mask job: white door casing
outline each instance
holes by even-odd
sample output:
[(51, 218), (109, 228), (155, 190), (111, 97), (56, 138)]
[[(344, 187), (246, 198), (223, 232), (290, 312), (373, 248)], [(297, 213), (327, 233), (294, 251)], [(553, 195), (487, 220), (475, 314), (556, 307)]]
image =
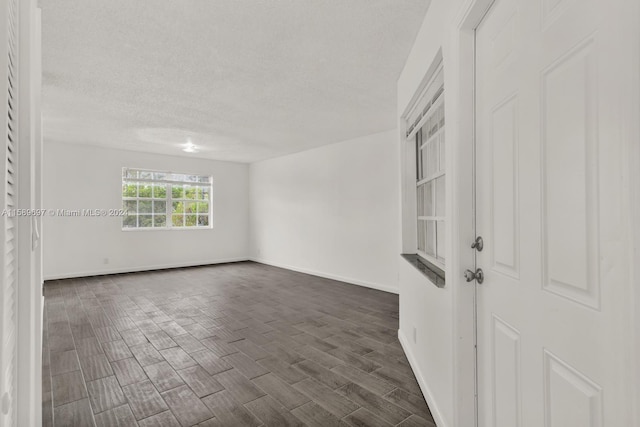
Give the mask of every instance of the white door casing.
[[(41, 424), (42, 380), (41, 374), (42, 358), (41, 348), (42, 340), (42, 325), (41, 321), (42, 305), (39, 265), (37, 263), (37, 253), (40, 247), (37, 225), (38, 219), (32, 215), (17, 215), (18, 267), (18, 297), (17, 324), (18, 328), (17, 353), (17, 369), (18, 389), (16, 405), (18, 426), (36, 426)], [(22, 211), (34, 210), (37, 206), (36, 198), (38, 183), (36, 179), (36, 155), (39, 151), (39, 132), (36, 128), (40, 122), (37, 118), (40, 114), (40, 91), (39, 84), (40, 62), (38, 18), (36, 0), (18, 0), (18, 34), (19, 114), (18, 174), (18, 193), (17, 208)]]
[(2, 213), (0, 217), (3, 250), (0, 255), (0, 427), (41, 425), (41, 344), (42, 334), (41, 313), (42, 305), (40, 283), (41, 271), (37, 260), (39, 242), (35, 233), (36, 218), (17, 214), (16, 210), (32, 210), (37, 206), (35, 197), (39, 184), (35, 180), (37, 167), (35, 153), (40, 151), (39, 127), (40, 97), (39, 75), (40, 71), (39, 23), (35, 0), (0, 0), (0, 79), (3, 83), (0, 121), (4, 133), (1, 154), (3, 161), (0, 195)]
[(574, 427), (632, 426), (634, 414), (632, 363), (632, 288), (629, 263), (630, 255), (623, 172), (626, 168), (625, 139), (617, 137), (622, 133), (624, 86), (616, 76), (616, 67), (625, 64), (623, 36), (615, 26), (625, 0), (606, 2), (595, 0), (496, 0), (476, 30), (476, 232), (484, 238), (484, 249), (476, 254), (477, 266), (484, 270), (484, 284), (477, 284), (478, 417), (480, 426), (510, 427), (527, 426)]
[[(7, 215), (1, 215), (0, 220), (2, 227), (2, 236), (3, 250), (1, 255), (0, 322), (0, 427), (9, 427), (17, 424), (17, 305), (18, 300), (17, 279), (17, 240), (16, 219)], [(18, 103), (17, 32), (18, 28), (17, 15), (17, 0), (3, 0), (0, 4), (0, 19), (3, 23), (0, 39), (1, 68), (0, 73), (2, 84), (3, 101), (0, 107), (0, 121), (3, 131), (1, 196), (2, 204), (1, 209), (15, 209), (17, 200), (17, 179)]]

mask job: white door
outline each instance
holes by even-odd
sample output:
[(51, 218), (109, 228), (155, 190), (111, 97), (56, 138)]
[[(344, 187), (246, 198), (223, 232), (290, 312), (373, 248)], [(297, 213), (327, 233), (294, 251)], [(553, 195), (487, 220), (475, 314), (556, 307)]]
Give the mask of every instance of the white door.
[(616, 43), (616, 7), (626, 0), (496, 0), (476, 30), (476, 230), (484, 241), (484, 249), (476, 254), (477, 266), (484, 270), (484, 282), (477, 285), (478, 398), (479, 426), (486, 427), (546, 426), (551, 427), (631, 427), (632, 422), (630, 342), (631, 333), (628, 249), (626, 242), (622, 172), (625, 161), (618, 133), (621, 119), (617, 112), (622, 91), (614, 69), (624, 61)]
[[(16, 260), (17, 256), (16, 227), (16, 218), (6, 215), (0, 216), (0, 224), (3, 250), (0, 256), (0, 276), (1, 280), (0, 301), (0, 427), (10, 427), (16, 425), (17, 367), (17, 336), (16, 319), (17, 313)], [(16, 183), (17, 117), (17, 59), (16, 54), (17, 4), (16, 0), (0, 0), (0, 19), (3, 24), (0, 36), (1, 69), (0, 74), (2, 87), (1, 92), (0, 122), (2, 126), (2, 147), (0, 154), (2, 160), (0, 190), (1, 210), (16, 209)]]

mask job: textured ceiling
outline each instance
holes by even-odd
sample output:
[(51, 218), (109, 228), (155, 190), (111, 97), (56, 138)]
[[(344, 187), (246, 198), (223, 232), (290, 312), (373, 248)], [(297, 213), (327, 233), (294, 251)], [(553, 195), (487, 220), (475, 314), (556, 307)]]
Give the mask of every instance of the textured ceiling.
[(43, 19), (43, 130), (45, 140), (86, 144), (185, 156), (179, 146), (190, 140), (200, 148), (196, 157), (247, 162), (256, 161), (391, 129), (396, 126), (395, 84), (429, 5), (429, 0), (40, 0)]

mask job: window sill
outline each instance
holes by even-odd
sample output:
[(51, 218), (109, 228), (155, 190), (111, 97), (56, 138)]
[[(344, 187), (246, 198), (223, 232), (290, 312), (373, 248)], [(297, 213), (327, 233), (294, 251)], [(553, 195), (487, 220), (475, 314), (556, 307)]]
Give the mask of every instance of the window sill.
[(214, 228), (211, 226), (204, 226), (200, 227), (133, 227), (121, 228), (121, 231), (126, 232), (138, 232), (159, 231), (173, 231), (196, 230), (211, 230)]
[(445, 275), (444, 271), (439, 268), (431, 263), (425, 260), (417, 254), (400, 254), (409, 264), (413, 266), (430, 280), (436, 287), (441, 288), (445, 287)]

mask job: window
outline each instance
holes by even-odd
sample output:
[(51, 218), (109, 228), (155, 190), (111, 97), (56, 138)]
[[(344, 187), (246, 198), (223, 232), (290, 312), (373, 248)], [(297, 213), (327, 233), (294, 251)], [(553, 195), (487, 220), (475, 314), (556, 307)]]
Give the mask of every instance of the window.
[(407, 142), (415, 146), (416, 159), (417, 245), (417, 254), (438, 267), (444, 269), (445, 259), (445, 190), (446, 186), (445, 161), (445, 146), (444, 87), (442, 66), (435, 73), (424, 94), (417, 103), (412, 112), (408, 117)]
[(150, 229), (211, 228), (211, 206), (212, 176), (182, 174), (136, 169), (123, 168), (122, 183), (122, 193), (123, 207), (127, 214), (123, 218), (122, 229)]

